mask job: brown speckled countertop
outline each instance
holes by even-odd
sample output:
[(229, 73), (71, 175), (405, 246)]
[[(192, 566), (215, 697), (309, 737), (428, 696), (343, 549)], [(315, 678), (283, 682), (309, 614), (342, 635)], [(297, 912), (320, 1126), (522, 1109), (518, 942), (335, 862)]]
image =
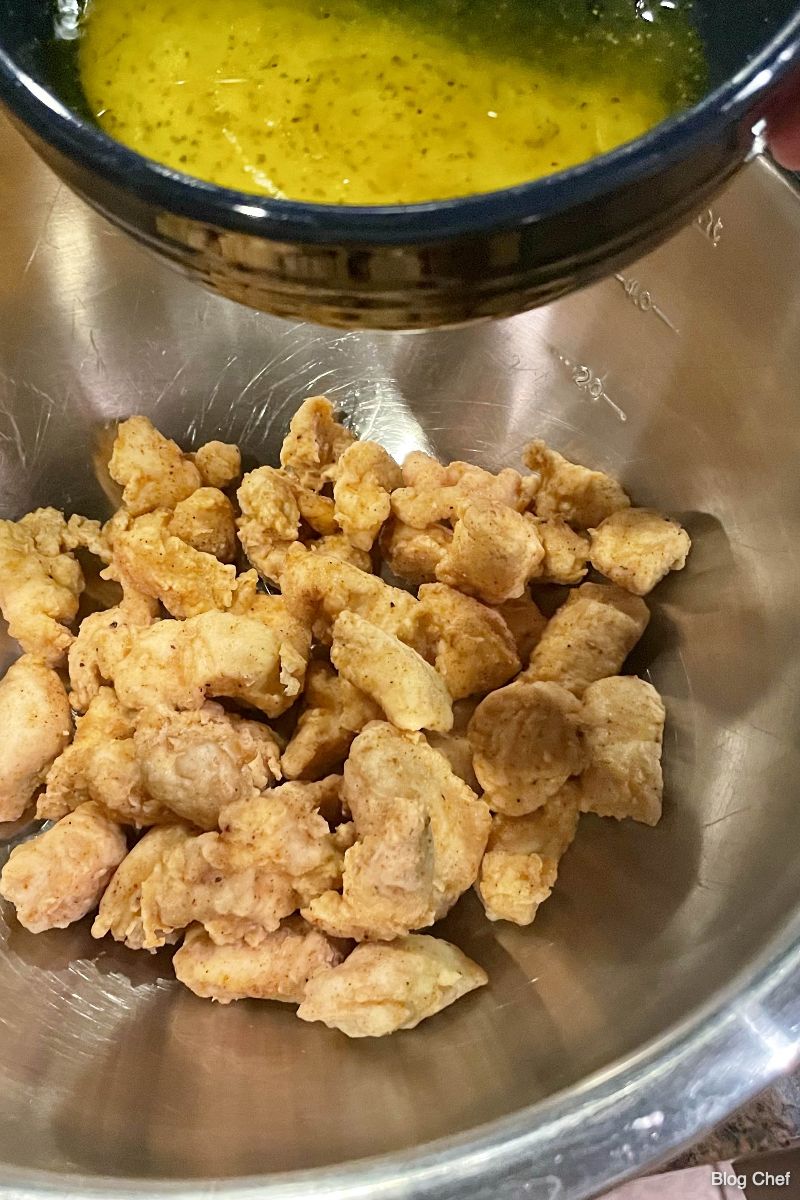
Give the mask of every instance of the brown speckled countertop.
[(800, 1070), (793, 1075), (780, 1080), (745, 1107), (734, 1114), (714, 1131), (671, 1164), (672, 1168), (684, 1168), (707, 1163), (736, 1159), (786, 1146), (800, 1138)]

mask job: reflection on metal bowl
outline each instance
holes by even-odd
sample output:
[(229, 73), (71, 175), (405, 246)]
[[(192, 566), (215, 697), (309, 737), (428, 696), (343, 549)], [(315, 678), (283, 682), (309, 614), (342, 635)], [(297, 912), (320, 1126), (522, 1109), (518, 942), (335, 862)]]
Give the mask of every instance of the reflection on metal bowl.
[(241, 442), (249, 462), (274, 460), (288, 417), (306, 395), (327, 390), (363, 435), (379, 438), (398, 457), (416, 446), (495, 467), (516, 463), (524, 440), (541, 435), (565, 452), (619, 474), (638, 501), (676, 512), (695, 539), (689, 566), (655, 593), (653, 620), (633, 665), (656, 683), (669, 706), (666, 815), (657, 829), (586, 818), (561, 871), (558, 890), (530, 929), (488, 924), (471, 896), (448, 919), (444, 930), (489, 972), (492, 984), (419, 1028), (375, 1044), (355, 1043), (269, 1003), (211, 1007), (175, 984), (167, 954), (150, 957), (91, 939), (86, 924), (32, 938), (5, 911), (0, 926), (0, 1197), (215, 1197), (219, 1200), (378, 1197), (394, 1200), (581, 1200), (693, 1138), (791, 1063), (798, 1049), (800, 953), (797, 870), (800, 664), (797, 635), (800, 428), (796, 395), (800, 356), (800, 200), (770, 168), (757, 163), (691, 229), (619, 278), (526, 316), (477, 328), (417, 335), (336, 333), (265, 317), (208, 294), (160, 267), (74, 200), (5, 128), (0, 156), (0, 514), (14, 517), (39, 504), (105, 515), (109, 423), (138, 411), (190, 446), (216, 436)]

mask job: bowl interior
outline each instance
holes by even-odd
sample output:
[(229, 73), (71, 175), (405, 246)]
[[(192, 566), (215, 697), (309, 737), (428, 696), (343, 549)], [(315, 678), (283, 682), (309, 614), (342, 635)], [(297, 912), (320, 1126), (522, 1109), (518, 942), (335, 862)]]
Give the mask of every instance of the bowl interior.
[[(74, 63), (74, 41), (54, 39), (54, 28), (73, 27), (77, 13), (84, 9), (87, 0), (0, 0), (0, 48), (37, 83), (48, 89), (89, 124), (93, 124), (77, 78)], [(746, 68), (797, 11), (797, 0), (751, 0), (746, 4), (732, 6), (725, 0), (694, 0), (692, 15), (701, 35), (708, 64), (709, 90), (714, 90)], [(643, 0), (634, 0), (639, 4), (648, 12)]]
[(215, 436), (240, 442), (249, 463), (273, 461), (291, 413), (306, 395), (326, 390), (362, 436), (379, 438), (398, 459), (416, 446), (497, 468), (517, 462), (524, 441), (542, 435), (567, 454), (618, 474), (637, 500), (679, 514), (696, 541), (689, 567), (657, 591), (652, 624), (632, 664), (660, 688), (668, 704), (666, 816), (656, 830), (586, 818), (562, 869), (556, 893), (529, 930), (488, 923), (468, 896), (440, 928), (488, 969), (491, 985), (414, 1031), (379, 1042), (351, 1043), (336, 1033), (297, 1022), (289, 1009), (248, 1002), (222, 1008), (200, 1001), (173, 982), (168, 954), (150, 957), (91, 939), (85, 925), (33, 938), (6, 911), (0, 920), (0, 1163), (12, 1168), (137, 1178), (217, 1178), (337, 1164), (368, 1155), (407, 1150), (528, 1108), (531, 1127), (548, 1097), (622, 1061), (714, 997), (784, 928), (800, 899), (795, 847), (800, 830), (797, 638), (800, 426), (795, 385), (799, 362), (800, 207), (793, 193), (763, 165), (744, 174), (714, 210), (627, 275), (510, 322), (424, 335), (339, 334), (271, 319), (206, 294), (149, 258), (79, 204), (6, 132), (2, 139), (16, 166), (0, 182), (0, 514), (9, 518), (46, 503), (100, 517), (108, 512), (109, 423), (138, 411), (189, 446)]

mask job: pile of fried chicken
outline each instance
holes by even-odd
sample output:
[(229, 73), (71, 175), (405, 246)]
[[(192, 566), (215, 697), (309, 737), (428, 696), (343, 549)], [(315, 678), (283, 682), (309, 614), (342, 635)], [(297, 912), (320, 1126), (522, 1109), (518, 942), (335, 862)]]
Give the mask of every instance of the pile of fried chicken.
[[(551, 891), (582, 812), (655, 824), (661, 815), (663, 703), (649, 682), (619, 672), (649, 621), (644, 595), (686, 560), (690, 539), (677, 522), (632, 504), (619, 483), (534, 441), (523, 452), (528, 472), (487, 470), (413, 451), (400, 467), (378, 443), (358, 440), (339, 421), (326, 397), (313, 397), (295, 412), (276, 467), (263, 466), (243, 475), (238, 447), (213, 441), (187, 454), (139, 415), (120, 424), (107, 469), (122, 489), (122, 505), (105, 524), (48, 508), (0, 524), (0, 608), (23, 652), (0, 683), (0, 719), (6, 738), (0, 773), (0, 820), (15, 821), (35, 802), (45, 830), (16, 846), (1, 873), (0, 891), (31, 933), (67, 926), (96, 910), (91, 932), (146, 951), (175, 943), (174, 972), (196, 994), (222, 1002), (251, 997), (296, 1003), (298, 1016), (361, 1038), (409, 1029), (488, 980), (483, 970), (447, 941), (425, 934), (473, 885), (489, 918), (528, 926)], [(87, 556), (99, 559), (118, 601), (76, 624)], [(573, 585), (548, 621), (530, 592), (552, 584)], [(610, 582), (582, 582), (591, 567)]]

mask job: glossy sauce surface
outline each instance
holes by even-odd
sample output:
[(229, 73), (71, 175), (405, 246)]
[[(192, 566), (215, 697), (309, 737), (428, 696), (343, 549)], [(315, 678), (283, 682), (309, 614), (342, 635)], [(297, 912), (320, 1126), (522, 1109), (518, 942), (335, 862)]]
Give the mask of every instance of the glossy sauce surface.
[(243, 191), (325, 203), (376, 204), (410, 203), (489, 191), (525, 182), (591, 158), (635, 137), (696, 99), (703, 90), (704, 70), (701, 45), (679, 0), (650, 7), (626, 0), (302, 0), (93, 0), (85, 16), (79, 46), (80, 76), (87, 102), (102, 128), (128, 146), (183, 173)]

